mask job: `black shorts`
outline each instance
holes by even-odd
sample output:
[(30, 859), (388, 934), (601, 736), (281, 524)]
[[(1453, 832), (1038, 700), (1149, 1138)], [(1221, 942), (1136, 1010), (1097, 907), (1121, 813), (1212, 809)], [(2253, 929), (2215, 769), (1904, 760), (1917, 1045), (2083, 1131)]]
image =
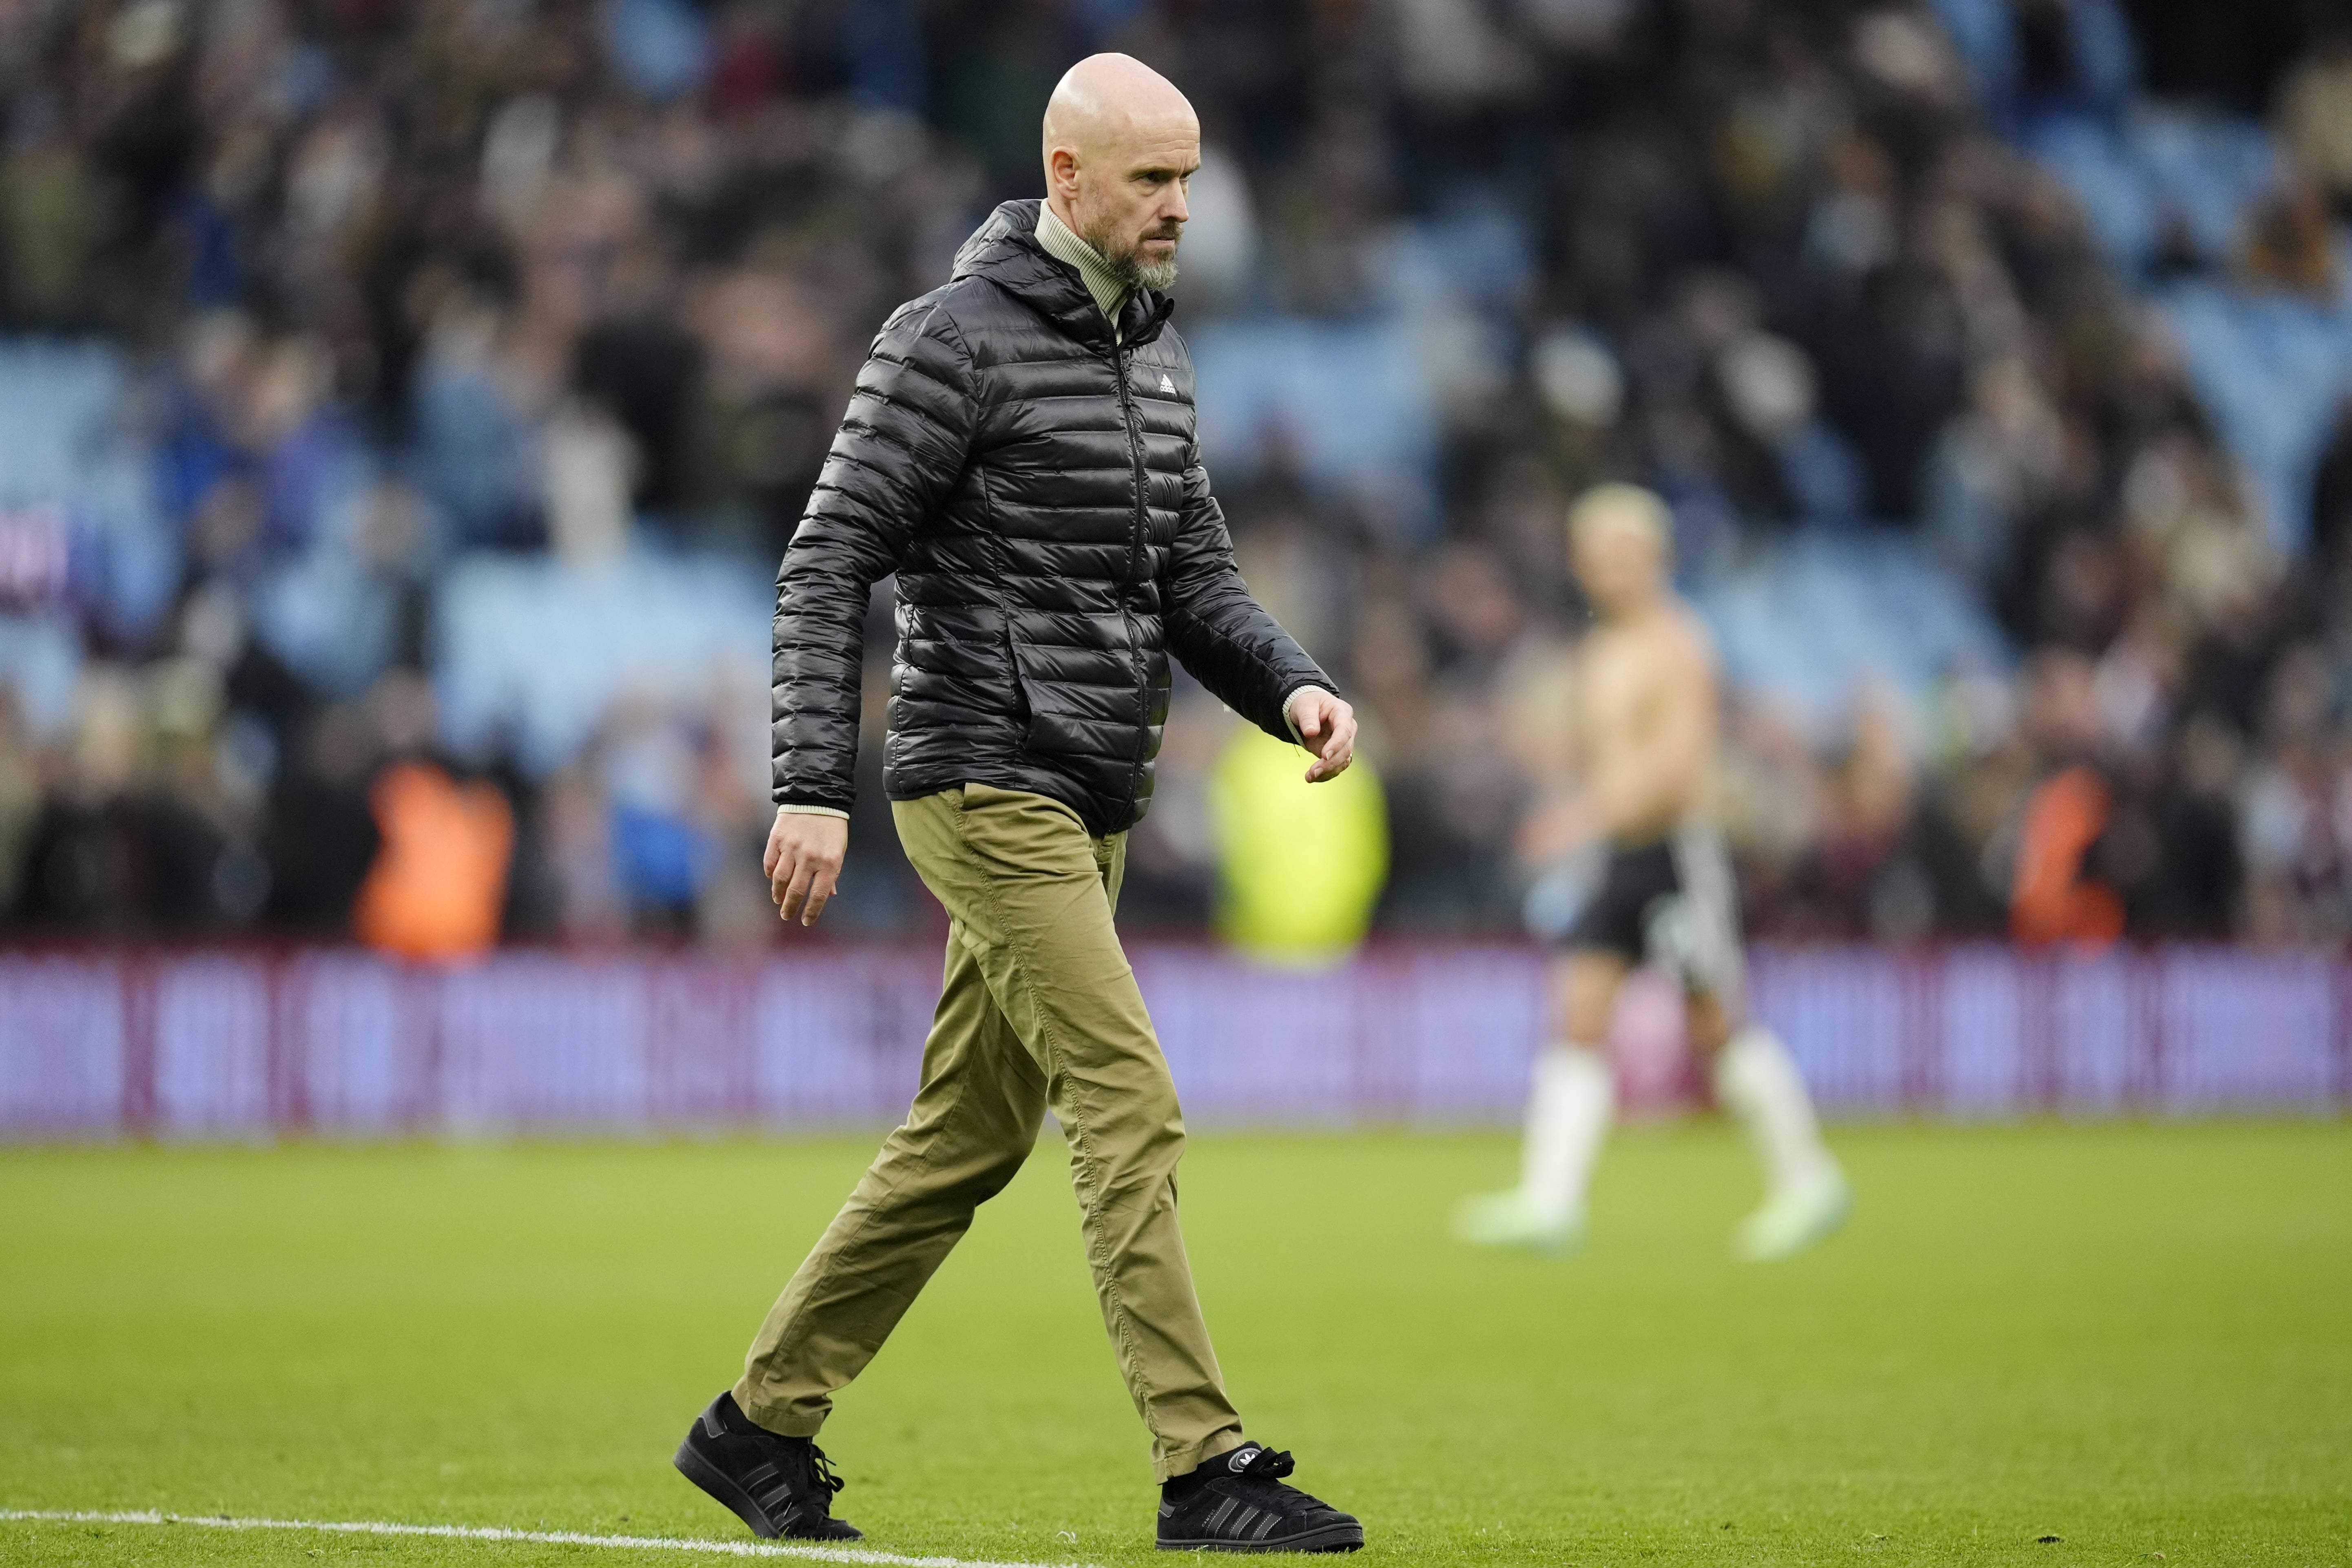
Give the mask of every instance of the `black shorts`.
[(1711, 826), (1693, 825), (1655, 841), (1611, 847), (1600, 882), (1566, 937), (1570, 949), (1609, 953), (1634, 965), (1655, 963), (1676, 975), (1687, 990), (1731, 999), (1743, 977), (1736, 888), (1722, 838)]

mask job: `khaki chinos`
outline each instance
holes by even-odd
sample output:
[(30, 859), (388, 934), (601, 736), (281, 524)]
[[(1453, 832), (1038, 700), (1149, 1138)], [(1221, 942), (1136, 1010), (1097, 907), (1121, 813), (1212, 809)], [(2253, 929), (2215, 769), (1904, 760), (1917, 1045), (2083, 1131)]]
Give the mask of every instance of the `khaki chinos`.
[(971, 784), (892, 805), (908, 859), (951, 917), (943, 983), (912, 1108), (776, 1302), (755, 1340), (735, 1400), (759, 1425), (788, 1436), (814, 1436), (831, 1408), (831, 1394), (863, 1370), (985, 1201), (1005, 1187), (1032, 1150), (1049, 1105), (1066, 1134), (1089, 1264), (1121, 1374), (1150, 1435), (1158, 1479), (1182, 1474), (1242, 1443), (1242, 1422), (1225, 1394), (1195, 1293), (1178, 1225), (1175, 1170), (1185, 1142), (1176, 1091), (1112, 920), (1124, 859), (1125, 834), (1092, 837), (1071, 808), (1036, 795)]

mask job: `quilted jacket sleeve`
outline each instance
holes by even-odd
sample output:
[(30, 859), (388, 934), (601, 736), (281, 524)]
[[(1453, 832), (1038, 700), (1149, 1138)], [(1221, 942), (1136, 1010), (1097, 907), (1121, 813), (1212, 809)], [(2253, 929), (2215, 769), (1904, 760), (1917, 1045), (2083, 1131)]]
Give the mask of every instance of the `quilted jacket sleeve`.
[(1235, 565), (1230, 534), (1205, 471), (1196, 458), (1185, 472), (1185, 505), (1169, 563), (1167, 626), (1171, 651), (1208, 690), (1252, 722), (1281, 740), (1293, 739), (1283, 715), (1283, 704), (1297, 689), (1312, 684), (1337, 692), (1337, 686), (1251, 595)]
[(861, 700), (865, 625), (872, 584), (896, 569), (909, 540), (962, 471), (977, 416), (972, 362), (966, 344), (945, 309), (919, 300), (895, 315), (874, 341), (803, 516), (781, 564), (773, 626), (772, 730), (773, 795), (776, 803), (851, 809)]

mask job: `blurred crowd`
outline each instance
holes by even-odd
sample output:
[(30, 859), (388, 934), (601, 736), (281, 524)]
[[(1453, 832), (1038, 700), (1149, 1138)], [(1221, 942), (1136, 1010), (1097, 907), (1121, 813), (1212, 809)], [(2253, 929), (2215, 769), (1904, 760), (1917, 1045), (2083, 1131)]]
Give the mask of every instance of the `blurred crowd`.
[[(1311, 416), (1203, 420), (1245, 576), (1359, 703), (1385, 804), (1389, 868), (1377, 929), (1480, 934), (1517, 930), (1526, 890), (1576, 837), (1573, 640), (1584, 612), (1565, 571), (1560, 519), (1584, 486), (1634, 479), (1672, 503), (1684, 583), (1704, 607), (1802, 541), (1916, 551), (1998, 636), (1922, 680), (1853, 679), (1827, 710), (1736, 679), (1721, 788), (1754, 932), (1784, 938), (2344, 941), (2352, 920), (2352, 417), (2338, 414), (2291, 485), (2258, 484), (2162, 309), (2182, 281), (2336, 321), (2352, 299), (2352, 32), (2337, 8), (2023, 0), (4, 0), (0, 30), (0, 392), (39, 413), (48, 343), (100, 344), (121, 388), (74, 460), (134, 475), (102, 500), (29, 480), (0, 449), (0, 907), (12, 935), (343, 936), (423, 954), (506, 940), (776, 940), (756, 862), (765, 823), (763, 692), (723, 660), (655, 687), (574, 682), (587, 716), (562, 745), (528, 741), (530, 713), (453, 718), (454, 584), (526, 566), (547, 596), (714, 559), (763, 581), (790, 537), (870, 333), (893, 304), (943, 281), (953, 248), (998, 199), (1038, 194), (1036, 116), (1060, 71), (1092, 48), (1125, 48), (1170, 74), (1200, 108), (1205, 148), (1176, 321), (1201, 346), (1204, 406), (1245, 342), (1407, 320), (1427, 445), (1414, 485), (1350, 485), (1318, 458)], [(2263, 127), (2278, 159), (2216, 241), (2175, 223), (2122, 258), (2036, 147), (2065, 127), (2119, 123), (2158, 98)], [(1126, 910), (1142, 928), (1198, 929), (1220, 899), (1217, 773), (1235, 721), (1189, 686), (1171, 715), (1156, 806), (1132, 845)], [(835, 928), (903, 931), (934, 919), (899, 860), (877, 785), (887, 589), (875, 616), (866, 791)], [(628, 589), (584, 595), (620, 637)]]

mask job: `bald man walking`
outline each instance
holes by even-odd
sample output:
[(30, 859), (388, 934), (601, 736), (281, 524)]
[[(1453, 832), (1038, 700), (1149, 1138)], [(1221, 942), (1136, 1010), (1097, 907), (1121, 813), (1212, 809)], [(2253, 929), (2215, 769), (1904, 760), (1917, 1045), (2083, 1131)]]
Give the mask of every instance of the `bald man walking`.
[(950, 920), (944, 979), (912, 1109), (785, 1289), (754, 1340), (742, 1378), (699, 1415), (675, 1458), (678, 1468), (764, 1537), (858, 1539), (830, 1510), (841, 1483), (814, 1442), (838, 1391), (863, 1370), (986, 1201), (1013, 1179), (1052, 1109), (1067, 1139), (1088, 1260), (1118, 1364), (1150, 1437), (1163, 1549), (1354, 1551), (1364, 1539), (1358, 1521), (1284, 1483), (1291, 1457), (1251, 1441), (1225, 1390), (1196, 1298), (1178, 1224), (1175, 1173), (1185, 1138), (1175, 1089), (1112, 922), (1128, 832), (1145, 812), (1170, 690), (1170, 655), (1241, 715), (1313, 752), (1305, 777), (1323, 781), (1349, 765), (1357, 726), (1328, 679), (1247, 593), (1196, 446), (1192, 363), (1167, 319), (1199, 127), (1181, 92), (1132, 58), (1107, 54), (1080, 62), (1055, 90), (1043, 127), (1047, 200), (1004, 203), (959, 252), (950, 283), (896, 310), (877, 338), (806, 512), (782, 564), (774, 628), (773, 825), (764, 863), (784, 919), (817, 920), (843, 868), (860, 705), (863, 631), (871, 584), (897, 573), (898, 632), (885, 773), (901, 844)]

